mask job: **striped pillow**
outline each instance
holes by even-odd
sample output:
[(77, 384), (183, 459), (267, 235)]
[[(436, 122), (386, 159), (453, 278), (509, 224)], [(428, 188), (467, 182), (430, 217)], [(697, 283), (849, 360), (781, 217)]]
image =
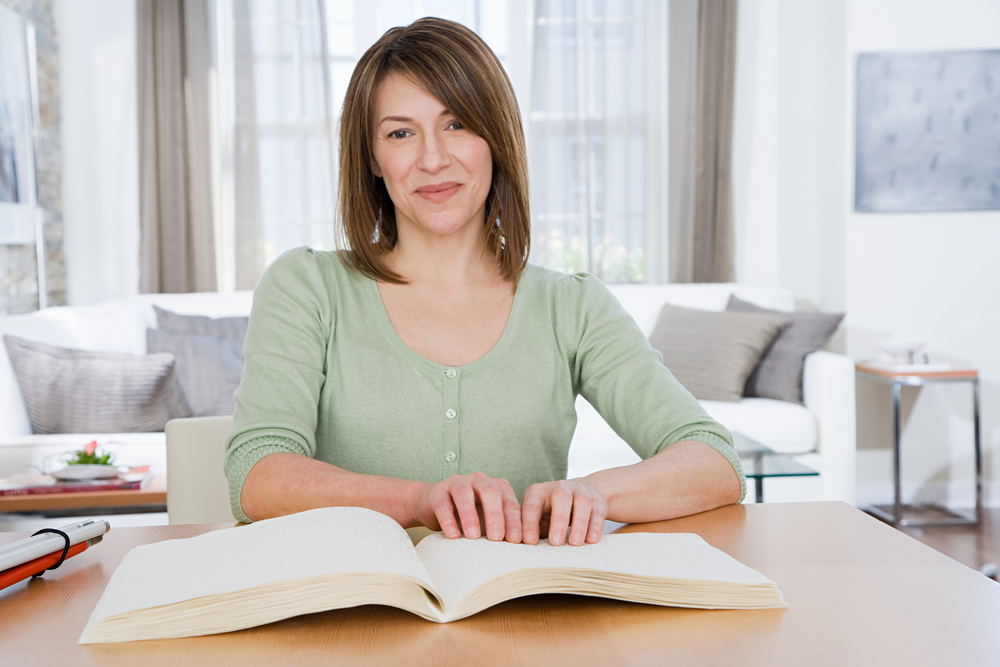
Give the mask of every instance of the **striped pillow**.
[(153, 307), (157, 317), (158, 326), (160, 330), (180, 334), (194, 334), (237, 341), (241, 360), (243, 357), (242, 346), (247, 333), (249, 320), (246, 316), (211, 318), (206, 316), (184, 315), (165, 310), (154, 305)]
[(821, 348), (831, 338), (845, 314), (783, 312), (765, 309), (731, 296), (727, 306), (727, 312), (774, 314), (787, 318), (788, 324), (777, 336), (771, 346), (763, 354), (759, 364), (748, 379), (744, 392), (746, 396), (778, 399), (799, 404), (803, 402), (802, 388), (804, 361), (807, 355)]
[(661, 352), (664, 364), (681, 384), (698, 399), (735, 402), (741, 399), (745, 383), (764, 351), (788, 320), (779, 315), (705, 311), (678, 307), (667, 304), (663, 307), (658, 321), (649, 338), (651, 346)]
[(162, 431), (170, 419), (190, 416), (191, 412), (174, 372), (175, 358), (170, 354), (136, 355), (121, 353), (88, 351), (56, 347), (5, 335), (4, 342), (24, 399), (34, 433), (109, 433)]
[(176, 358), (176, 373), (194, 417), (232, 415), (234, 411), (234, 392), (239, 385), (244, 364), (242, 341), (197, 334), (176, 333), (159, 329), (147, 329), (147, 344), (149, 353), (172, 353)]

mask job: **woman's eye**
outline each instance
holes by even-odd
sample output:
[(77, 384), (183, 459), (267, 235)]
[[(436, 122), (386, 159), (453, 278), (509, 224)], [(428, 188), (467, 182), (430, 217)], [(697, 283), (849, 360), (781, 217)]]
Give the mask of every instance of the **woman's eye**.
[(450, 129), (455, 130), (460, 130), (464, 129), (464, 127), (460, 122), (456, 121), (453, 121), (449, 126)]
[(388, 134), (389, 138), (397, 139), (401, 139), (405, 138), (409, 133), (405, 130), (397, 130)]

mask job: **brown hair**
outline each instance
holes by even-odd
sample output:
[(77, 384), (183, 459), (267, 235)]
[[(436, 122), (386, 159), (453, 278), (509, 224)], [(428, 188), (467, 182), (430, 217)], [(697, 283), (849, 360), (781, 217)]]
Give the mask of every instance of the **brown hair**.
[(512, 87), (497, 57), (475, 33), (460, 24), (437, 18), (423, 18), (408, 26), (389, 29), (359, 60), (347, 90), (341, 117), (340, 138), (339, 241), (351, 251), (344, 254), (354, 268), (376, 280), (400, 284), (407, 281), (388, 267), (384, 256), (396, 246), (397, 234), (394, 207), (383, 180), (372, 173), (375, 103), (379, 84), (390, 74), (397, 73), (408, 78), (440, 101), (466, 128), (487, 141), (493, 160), (492, 184), (486, 200), (486, 226), (500, 224), (487, 235), (487, 250), (497, 263), (503, 277), (515, 285), (526, 264), (530, 243), (530, 227), (526, 149), (520, 115)]

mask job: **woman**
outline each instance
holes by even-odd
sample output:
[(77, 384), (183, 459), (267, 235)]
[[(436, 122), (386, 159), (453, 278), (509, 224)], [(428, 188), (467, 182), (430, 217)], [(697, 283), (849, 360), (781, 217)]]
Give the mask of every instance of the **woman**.
[[(634, 523), (683, 516), (741, 500), (746, 486), (729, 436), (672, 377), (629, 316), (596, 278), (585, 274), (565, 275), (526, 264), (530, 236), (526, 157), (520, 119), (512, 88), (494, 54), (475, 34), (458, 24), (430, 18), (388, 31), (360, 60), (346, 93), (341, 126), (340, 205), (347, 252), (290, 251), (274, 262), (257, 287), (245, 349), (247, 358), (227, 447), (226, 467), (236, 517), (257, 520), (323, 506), (362, 506), (388, 514), (405, 527), (426, 526), (451, 536), (533, 543), (546, 536), (552, 544), (598, 542), (605, 519)], [(645, 460), (638, 464), (565, 481), (568, 448), (576, 422), (574, 399), (581, 392)]]

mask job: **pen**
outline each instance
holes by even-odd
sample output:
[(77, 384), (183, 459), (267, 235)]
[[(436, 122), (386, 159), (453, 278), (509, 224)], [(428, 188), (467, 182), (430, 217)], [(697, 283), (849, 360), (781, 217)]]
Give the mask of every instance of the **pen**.
[[(44, 533), (23, 539), (0, 548), (0, 572), (55, 552), (61, 553), (66, 545), (65, 539), (60, 535), (49, 533)], [(69, 537), (70, 547), (78, 543), (86, 541), (103, 534), (110, 530), (110, 526), (107, 521), (88, 519), (64, 526), (59, 529)]]
[[(63, 553), (60, 550), (11, 568), (0, 573), (0, 590), (41, 572), (56, 564)], [(98, 536), (73, 545), (67, 550), (66, 559), (83, 552), (90, 546), (101, 541), (104, 536)]]

